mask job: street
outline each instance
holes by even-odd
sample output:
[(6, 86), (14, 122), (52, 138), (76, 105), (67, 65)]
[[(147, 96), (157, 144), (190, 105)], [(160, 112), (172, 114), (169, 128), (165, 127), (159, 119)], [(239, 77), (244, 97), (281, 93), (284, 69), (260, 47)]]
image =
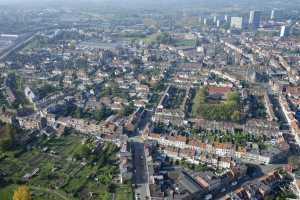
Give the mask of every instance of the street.
[(140, 196), (138, 197), (142, 200), (147, 199), (148, 193), (149, 193), (148, 188), (148, 181), (147, 170), (145, 154), (144, 149), (144, 144), (139, 142), (132, 142), (131, 145), (133, 160), (134, 171), (133, 172), (133, 179), (135, 186), (135, 197)]

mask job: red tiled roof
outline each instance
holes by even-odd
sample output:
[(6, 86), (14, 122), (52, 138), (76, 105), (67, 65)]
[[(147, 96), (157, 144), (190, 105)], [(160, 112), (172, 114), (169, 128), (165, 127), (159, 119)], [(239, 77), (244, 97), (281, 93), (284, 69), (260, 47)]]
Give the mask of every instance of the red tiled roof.
[(300, 94), (300, 87), (290, 86), (289, 85), (286, 89), (286, 92), (294, 96), (299, 96)]
[(210, 93), (225, 94), (231, 91), (232, 89), (231, 87), (227, 87), (215, 86), (208, 86), (208, 92)]

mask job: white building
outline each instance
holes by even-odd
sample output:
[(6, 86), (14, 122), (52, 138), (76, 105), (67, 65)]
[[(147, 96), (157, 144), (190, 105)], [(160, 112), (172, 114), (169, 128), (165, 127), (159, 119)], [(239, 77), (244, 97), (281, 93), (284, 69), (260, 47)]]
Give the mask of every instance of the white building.
[(284, 37), (288, 36), (288, 28), (285, 26), (281, 26), (280, 37)]
[(27, 86), (24, 90), (25, 95), (28, 100), (32, 103), (33, 103), (35, 99), (35, 95), (29, 87)]
[(233, 28), (238, 29), (242, 29), (243, 27), (243, 18), (241, 17), (231, 17), (231, 22), (230, 27)]

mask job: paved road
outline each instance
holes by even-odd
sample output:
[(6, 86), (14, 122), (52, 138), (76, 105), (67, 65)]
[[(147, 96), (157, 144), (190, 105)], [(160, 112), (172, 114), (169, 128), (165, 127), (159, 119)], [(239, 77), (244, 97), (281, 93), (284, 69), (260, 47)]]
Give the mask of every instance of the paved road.
[(135, 191), (135, 195), (139, 194), (140, 199), (143, 200), (147, 199), (148, 193), (148, 177), (147, 172), (146, 159), (144, 149), (144, 144), (140, 142), (131, 142), (132, 152), (133, 156), (133, 160), (134, 172), (133, 177), (134, 183), (136, 186)]
[(142, 184), (147, 183), (148, 179), (146, 173), (145, 153), (144, 152), (144, 144), (142, 143), (134, 142), (132, 143), (133, 151), (133, 163), (135, 167), (135, 175), (134, 179), (136, 184)]

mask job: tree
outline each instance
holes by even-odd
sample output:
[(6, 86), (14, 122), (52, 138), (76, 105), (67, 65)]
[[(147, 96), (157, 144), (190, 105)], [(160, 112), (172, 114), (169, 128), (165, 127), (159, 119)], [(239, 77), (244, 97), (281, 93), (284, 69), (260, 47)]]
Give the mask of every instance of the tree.
[(171, 44), (173, 43), (173, 39), (169, 33), (164, 32), (162, 33), (159, 35), (158, 35), (156, 39), (158, 43), (165, 44)]
[(6, 111), (6, 106), (4, 104), (2, 107), (2, 113), (5, 113)]
[(31, 196), (29, 189), (27, 186), (21, 186), (14, 192), (13, 199), (14, 200), (30, 200), (32, 199)]
[(129, 102), (131, 103), (127, 106), (126, 106), (121, 110), (120, 115), (123, 116), (127, 116), (131, 115), (134, 111), (134, 106), (133, 102)]
[(106, 106), (103, 106), (100, 110), (96, 111), (95, 111), (94, 115), (96, 120), (98, 121), (102, 121), (105, 117), (106, 110)]
[(231, 117), (232, 121), (239, 122), (240, 120), (240, 112), (238, 111), (234, 111)]
[(77, 148), (74, 154), (74, 156), (76, 159), (80, 159), (85, 158), (89, 156), (91, 152), (91, 150), (87, 144), (83, 144)]
[(5, 126), (1, 133), (3, 136), (0, 140), (0, 149), (4, 150), (5, 151), (10, 150), (14, 144), (15, 139), (15, 135), (16, 131), (15, 128), (14, 128), (10, 125), (9, 124), (5, 124)]
[(110, 193), (115, 193), (117, 188), (117, 185), (113, 183), (110, 183), (108, 187), (109, 194)]

